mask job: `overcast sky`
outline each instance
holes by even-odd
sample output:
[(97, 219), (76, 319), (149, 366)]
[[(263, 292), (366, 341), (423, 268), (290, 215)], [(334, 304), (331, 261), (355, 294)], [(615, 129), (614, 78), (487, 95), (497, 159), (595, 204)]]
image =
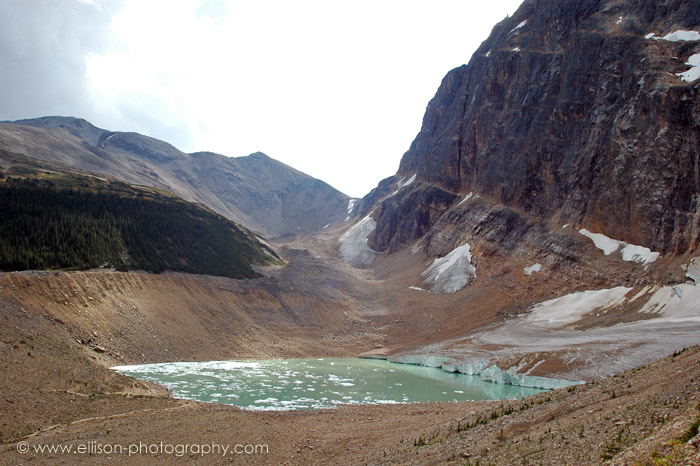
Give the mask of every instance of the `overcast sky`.
[(186, 152), (207, 150), (235, 157), (259, 151), (329, 183), (350, 196), (362, 197), (382, 179), (397, 172), (400, 159), (419, 130), (426, 105), (449, 70), (466, 63), (496, 22), (513, 13), (522, 0), (351, 0), (278, 0), (0, 0), (0, 121), (60, 114), (81, 117), (102, 128), (118, 131), (135, 131), (167, 141)]

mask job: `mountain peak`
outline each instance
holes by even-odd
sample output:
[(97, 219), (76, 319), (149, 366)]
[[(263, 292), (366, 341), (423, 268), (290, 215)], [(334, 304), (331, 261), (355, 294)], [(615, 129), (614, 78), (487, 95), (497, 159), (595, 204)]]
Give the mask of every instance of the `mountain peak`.
[[(113, 132), (97, 128), (85, 120), (71, 117), (44, 117), (0, 124), (0, 149), (21, 153), (47, 161), (58, 162), (72, 168), (115, 176), (129, 183), (160, 188), (171, 192), (186, 200), (202, 203), (222, 215), (264, 235), (271, 236), (301, 233), (317, 230), (327, 225), (342, 222), (346, 215), (348, 197), (331, 187), (260, 152), (244, 157), (229, 157), (209, 152), (186, 154), (164, 141), (132, 132)], [(39, 129), (31, 131), (20, 129), (29, 126)]]

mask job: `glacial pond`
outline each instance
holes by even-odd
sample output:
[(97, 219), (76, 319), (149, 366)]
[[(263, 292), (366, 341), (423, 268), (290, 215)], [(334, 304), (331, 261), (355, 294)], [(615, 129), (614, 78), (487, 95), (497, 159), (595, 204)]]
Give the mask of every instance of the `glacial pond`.
[(523, 398), (544, 390), (485, 382), (477, 376), (446, 372), (440, 369), (368, 359), (278, 359), (269, 360), (178, 362), (113, 367), (119, 373), (162, 384), (171, 390), (176, 398), (235, 405), (249, 410), (289, 410), (330, 408), (342, 404), (368, 404), (507, 399)]

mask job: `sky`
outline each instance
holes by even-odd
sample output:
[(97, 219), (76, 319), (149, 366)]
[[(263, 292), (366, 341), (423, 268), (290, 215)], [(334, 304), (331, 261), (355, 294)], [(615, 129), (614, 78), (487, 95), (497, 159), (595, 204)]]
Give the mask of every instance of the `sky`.
[(111, 131), (134, 131), (169, 142), (184, 152), (209, 151), (236, 157), (259, 151), (324, 181), (350, 196), (361, 197), (398, 169), (400, 159), (420, 130), (425, 109), (447, 71), (466, 63), (497, 22), (514, 13), (522, 0), (351, 0), (0, 0), (0, 121), (54, 115), (77, 116)]

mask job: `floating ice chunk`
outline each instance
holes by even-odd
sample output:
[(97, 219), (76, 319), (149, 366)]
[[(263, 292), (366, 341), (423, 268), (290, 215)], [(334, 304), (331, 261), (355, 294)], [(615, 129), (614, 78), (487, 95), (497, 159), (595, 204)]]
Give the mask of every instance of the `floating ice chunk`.
[(368, 265), (373, 262), (377, 252), (371, 249), (367, 244), (368, 237), (376, 229), (376, 221), (371, 218), (370, 214), (343, 234), (340, 239), (339, 253), (341, 258), (351, 266)]
[(686, 63), (686, 65), (691, 66), (691, 68), (683, 73), (677, 73), (676, 76), (680, 77), (680, 79), (686, 82), (692, 82), (700, 78), (700, 54), (695, 54), (690, 57)]
[(678, 30), (668, 34), (661, 39), (672, 42), (685, 41), (700, 41), (700, 32), (694, 31)]
[(475, 278), (476, 274), (475, 268), (471, 263), (470, 245), (468, 243), (464, 245), (456, 248), (444, 257), (436, 258), (430, 266), (421, 274), (426, 279), (423, 283), (429, 286), (432, 293), (443, 294), (453, 293), (465, 287), (469, 282)]
[(621, 287), (591, 291), (577, 292), (537, 304), (533, 307), (531, 313), (525, 318), (530, 322), (544, 327), (553, 328), (561, 327), (579, 320), (584, 316), (598, 309), (609, 308), (621, 304), (625, 301), (625, 295), (633, 288)]
[(541, 263), (537, 263), (531, 266), (523, 268), (525, 274), (530, 276), (533, 272), (537, 272), (541, 271), (542, 267)]

